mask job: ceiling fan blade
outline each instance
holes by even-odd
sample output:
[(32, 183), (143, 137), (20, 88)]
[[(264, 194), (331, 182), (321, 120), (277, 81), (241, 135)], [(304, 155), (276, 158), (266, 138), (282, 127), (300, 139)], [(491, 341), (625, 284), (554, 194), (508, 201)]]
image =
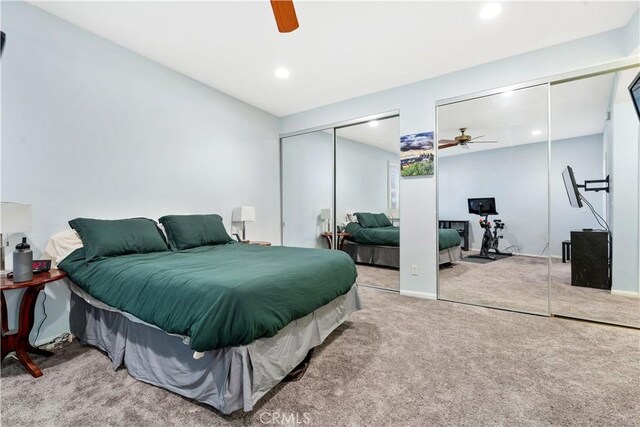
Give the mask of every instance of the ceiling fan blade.
[(459, 141), (448, 139), (442, 139), (437, 142), (440, 144), (447, 144), (456, 143)]
[(295, 8), (293, 4), (293, 0), (271, 0), (270, 2), (272, 7), (279, 32), (286, 33), (296, 30), (299, 26), (298, 20), (296, 15)]
[(480, 136), (474, 137), (469, 140), (470, 141), (472, 141), (483, 137), (486, 135), (482, 135)]
[(498, 143), (498, 141), (469, 141), (466, 143)]
[[(444, 149), (454, 147), (458, 145), (459, 145), (459, 143), (455, 141), (447, 140), (439, 140), (440, 144), (438, 146), (439, 149)], [(450, 141), (443, 144), (441, 143), (444, 141)]]

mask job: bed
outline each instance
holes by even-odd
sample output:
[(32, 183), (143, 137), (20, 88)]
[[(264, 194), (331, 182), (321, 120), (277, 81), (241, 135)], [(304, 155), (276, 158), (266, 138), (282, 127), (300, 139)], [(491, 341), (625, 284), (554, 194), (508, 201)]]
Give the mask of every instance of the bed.
[[(399, 227), (389, 225), (383, 226), (370, 226), (364, 227), (358, 222), (351, 222), (346, 225), (345, 230), (349, 235), (344, 242), (342, 248), (352, 259), (355, 263), (394, 268), (399, 268)], [(461, 238), (456, 230), (446, 229), (439, 229), (439, 264), (451, 263), (461, 259), (462, 255), (460, 247)]]
[(98, 347), (109, 355), (115, 368), (124, 364), (132, 377), (208, 404), (226, 414), (242, 409), (249, 412), (259, 399), (303, 361), (310, 350), (318, 345), (353, 312), (359, 310), (361, 306), (355, 282), (356, 272), (352, 260), (342, 252), (319, 249), (257, 246), (229, 241), (181, 249), (170, 245), (173, 249), (95, 257), (81, 233), (83, 246), (77, 247), (57, 264), (68, 274), (71, 292), (70, 331), (84, 343)]

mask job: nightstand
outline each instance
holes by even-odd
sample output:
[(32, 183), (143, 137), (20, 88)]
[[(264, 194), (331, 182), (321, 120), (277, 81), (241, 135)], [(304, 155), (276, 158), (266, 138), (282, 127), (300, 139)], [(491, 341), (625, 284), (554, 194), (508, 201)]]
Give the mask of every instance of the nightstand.
[[(65, 272), (55, 269), (46, 272), (34, 274), (32, 281), (14, 283), (12, 279), (0, 278), (1, 300), (1, 319), (2, 323), (1, 330), (2, 334), (1, 341), (1, 356), (3, 361), (9, 352), (15, 351), (18, 359), (32, 376), (36, 378), (42, 376), (42, 372), (35, 362), (29, 357), (28, 353), (46, 356), (52, 356), (52, 352), (33, 347), (29, 342), (29, 335), (34, 323), (34, 309), (39, 292), (44, 289), (46, 284), (62, 279), (67, 276)], [(18, 330), (8, 331), (8, 327), (6, 302), (3, 291), (23, 289), (25, 290), (20, 303)]]
[(241, 243), (253, 245), (262, 246), (270, 246), (272, 245), (271, 242), (263, 241), (258, 241), (243, 240)]
[[(343, 232), (340, 232), (335, 234), (338, 238), (338, 249), (341, 250), (343, 249), (344, 240), (352, 235), (349, 234), (351, 233)], [(333, 247), (333, 234), (330, 232), (323, 232), (321, 235), (325, 238), (330, 249), (334, 248)]]

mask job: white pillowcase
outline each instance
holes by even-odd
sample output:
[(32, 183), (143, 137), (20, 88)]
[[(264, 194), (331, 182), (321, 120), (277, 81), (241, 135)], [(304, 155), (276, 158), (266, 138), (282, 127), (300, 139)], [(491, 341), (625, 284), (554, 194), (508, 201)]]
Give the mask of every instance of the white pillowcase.
[(65, 258), (75, 250), (83, 247), (83, 243), (80, 237), (76, 231), (71, 229), (56, 234), (50, 238), (46, 247), (43, 258), (52, 260), (52, 268), (57, 268), (57, 265)]

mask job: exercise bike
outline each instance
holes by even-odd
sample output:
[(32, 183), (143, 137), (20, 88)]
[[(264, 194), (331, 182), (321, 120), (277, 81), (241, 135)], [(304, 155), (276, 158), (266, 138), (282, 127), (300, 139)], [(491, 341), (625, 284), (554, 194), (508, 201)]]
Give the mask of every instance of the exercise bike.
[(470, 255), (469, 258), (477, 258), (495, 260), (495, 256), (490, 255), (489, 251), (494, 251), (496, 255), (509, 256), (513, 254), (499, 251), (499, 241), (504, 237), (500, 233), (505, 227), (505, 223), (498, 219), (494, 219), (493, 232), (491, 232), (492, 224), (488, 219), (489, 215), (497, 215), (495, 208), (495, 201), (492, 197), (485, 199), (468, 199), (469, 209), (469, 213), (480, 215), (481, 217), (479, 221), (480, 225), (484, 230), (480, 253), (476, 255)]

